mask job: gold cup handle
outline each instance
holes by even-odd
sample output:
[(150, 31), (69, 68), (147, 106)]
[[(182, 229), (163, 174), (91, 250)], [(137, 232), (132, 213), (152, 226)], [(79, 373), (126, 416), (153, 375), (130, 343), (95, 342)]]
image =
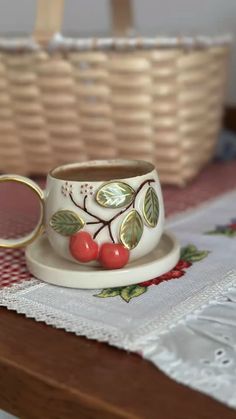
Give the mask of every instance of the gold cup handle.
[(44, 204), (44, 194), (41, 188), (33, 181), (23, 176), (11, 174), (7, 175), (0, 175), (0, 182), (15, 182), (20, 183), (28, 187), (32, 192), (36, 194), (39, 199), (40, 203), (40, 215), (39, 220), (35, 228), (30, 233), (25, 236), (21, 238), (11, 239), (0, 239), (0, 247), (5, 248), (15, 248), (22, 247), (30, 243), (40, 235), (43, 229)]

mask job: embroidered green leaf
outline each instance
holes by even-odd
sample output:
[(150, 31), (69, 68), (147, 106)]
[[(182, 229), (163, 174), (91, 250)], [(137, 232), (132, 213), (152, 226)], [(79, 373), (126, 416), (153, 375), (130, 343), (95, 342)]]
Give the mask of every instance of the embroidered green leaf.
[(122, 287), (118, 287), (116, 288), (111, 288), (103, 289), (100, 293), (95, 295), (96, 297), (103, 298), (116, 297), (114, 296), (120, 295), (120, 290), (121, 292)]
[(50, 225), (57, 233), (65, 236), (69, 236), (74, 234), (80, 230), (84, 225), (85, 224), (82, 218), (76, 213), (72, 211), (68, 210), (61, 210), (53, 214), (50, 221)]
[(143, 210), (144, 219), (148, 225), (149, 226), (153, 228), (157, 225), (158, 220), (159, 216), (159, 203), (157, 195), (153, 187), (149, 187), (145, 195)]
[(225, 233), (225, 231), (211, 230), (213, 231), (208, 231), (204, 234), (209, 235), (224, 235)]
[(189, 245), (183, 248), (182, 247), (180, 259), (184, 260), (187, 262), (191, 262), (191, 263), (199, 261), (203, 259), (208, 256), (209, 252), (210, 251), (200, 251), (193, 245)]
[(236, 230), (231, 229), (230, 227), (227, 227), (223, 229), (218, 229), (211, 231), (209, 231), (205, 234), (210, 235), (224, 235), (228, 237), (235, 237), (236, 235)]
[(235, 237), (236, 235), (236, 230), (228, 229), (227, 230), (226, 235), (229, 237)]
[(180, 258), (184, 260), (185, 260), (186, 256), (187, 258), (189, 254), (194, 254), (197, 250), (196, 246), (195, 246), (191, 244), (186, 246), (181, 249), (181, 254)]
[(134, 191), (132, 187), (125, 183), (117, 181), (118, 182), (111, 182), (107, 183), (100, 188), (97, 192), (96, 196), (96, 200), (99, 205), (103, 207), (110, 208), (120, 208), (130, 204), (132, 202), (134, 195)]
[(189, 257), (187, 261), (192, 262), (196, 262), (200, 261), (206, 257), (208, 256), (209, 252), (210, 251), (200, 251), (198, 252), (197, 252), (193, 255), (189, 255)]
[(137, 297), (146, 292), (147, 291), (147, 287), (143, 287), (138, 285), (129, 285), (131, 286), (124, 287), (121, 292), (120, 294), (123, 300), (127, 302), (128, 303), (132, 298)]
[(143, 222), (141, 217), (139, 213), (134, 209), (129, 212), (124, 219), (121, 225), (120, 230), (119, 237), (120, 235), (120, 240), (124, 245), (126, 247), (130, 250), (135, 248), (138, 244), (142, 236), (143, 232)]

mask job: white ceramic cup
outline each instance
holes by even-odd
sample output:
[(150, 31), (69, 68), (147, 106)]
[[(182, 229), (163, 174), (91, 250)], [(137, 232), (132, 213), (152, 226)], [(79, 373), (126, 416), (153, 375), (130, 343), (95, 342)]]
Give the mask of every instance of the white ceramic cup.
[[(54, 169), (48, 174), (46, 188), (43, 192), (38, 185), (30, 179), (17, 175), (0, 175), (0, 182), (13, 181), (23, 183), (39, 196), (41, 209), (40, 218), (38, 224), (32, 232), (26, 237), (1, 241), (0, 247), (19, 247), (27, 245), (39, 236), (44, 229), (54, 251), (62, 257), (78, 263), (71, 254), (69, 245), (70, 237), (81, 231), (87, 231), (100, 246), (106, 242), (122, 243), (130, 252), (129, 262), (150, 253), (157, 245), (163, 232), (164, 220), (164, 208), (160, 183), (156, 169), (150, 162), (131, 160), (99, 160), (63, 165)], [(97, 261), (89, 262), (96, 265)]]

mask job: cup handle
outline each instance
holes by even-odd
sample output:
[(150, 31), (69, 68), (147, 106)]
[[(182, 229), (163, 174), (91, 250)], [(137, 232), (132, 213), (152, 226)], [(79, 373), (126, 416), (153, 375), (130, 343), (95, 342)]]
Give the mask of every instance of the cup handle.
[(32, 190), (36, 194), (39, 199), (40, 203), (40, 215), (39, 220), (35, 228), (27, 235), (21, 238), (11, 239), (0, 239), (0, 248), (15, 248), (22, 247), (30, 243), (40, 235), (43, 229), (44, 207), (44, 194), (41, 188), (33, 181), (23, 176), (12, 174), (7, 175), (0, 175), (0, 182), (15, 182), (20, 183), (26, 186)]

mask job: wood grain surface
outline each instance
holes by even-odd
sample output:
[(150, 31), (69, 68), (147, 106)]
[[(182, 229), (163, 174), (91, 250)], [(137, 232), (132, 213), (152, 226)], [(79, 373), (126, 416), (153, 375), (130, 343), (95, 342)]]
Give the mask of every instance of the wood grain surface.
[(0, 408), (4, 409), (25, 419), (103, 419), (124, 418), (135, 419), (235, 419), (236, 412), (200, 393), (196, 392), (169, 379), (150, 363), (144, 360), (140, 356), (110, 347), (108, 345), (85, 339), (63, 331), (55, 329), (5, 309), (1, 307), (0, 312)]
[(227, 106), (226, 111), (225, 109), (224, 120), (224, 124), (225, 128), (226, 128), (235, 132), (236, 132), (236, 106), (234, 105), (230, 105), (232, 106)]

